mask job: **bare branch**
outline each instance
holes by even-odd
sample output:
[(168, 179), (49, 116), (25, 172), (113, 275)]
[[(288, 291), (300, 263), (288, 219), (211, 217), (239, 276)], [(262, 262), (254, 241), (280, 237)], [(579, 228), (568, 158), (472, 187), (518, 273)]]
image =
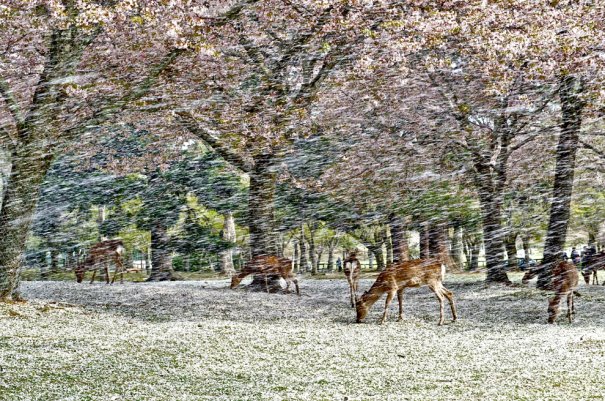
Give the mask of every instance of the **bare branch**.
[(206, 127), (204, 127), (197, 121), (193, 117), (189, 112), (176, 112), (177, 119), (181, 125), (194, 135), (202, 140), (216, 151), (222, 158), (235, 167), (245, 172), (249, 172), (253, 169), (253, 165), (245, 161), (242, 157), (220, 142), (220, 139), (216, 137), (216, 133)]

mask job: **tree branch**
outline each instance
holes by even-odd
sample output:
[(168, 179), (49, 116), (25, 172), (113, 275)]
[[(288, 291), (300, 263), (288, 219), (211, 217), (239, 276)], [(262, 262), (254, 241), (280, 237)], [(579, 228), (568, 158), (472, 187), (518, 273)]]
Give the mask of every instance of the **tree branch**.
[(202, 127), (193, 117), (189, 112), (176, 112), (177, 119), (181, 125), (194, 135), (202, 140), (216, 151), (222, 158), (235, 167), (245, 172), (249, 172), (253, 169), (253, 165), (250, 163), (245, 161), (241, 156), (230, 149), (220, 142), (209, 129)]

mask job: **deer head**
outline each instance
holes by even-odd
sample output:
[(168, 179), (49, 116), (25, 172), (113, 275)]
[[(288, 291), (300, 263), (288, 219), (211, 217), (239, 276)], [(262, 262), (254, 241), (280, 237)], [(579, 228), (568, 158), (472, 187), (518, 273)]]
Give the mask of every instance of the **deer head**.
[(363, 297), (356, 298), (356, 308), (357, 316), (356, 321), (357, 323), (361, 323), (363, 319), (367, 316), (368, 310), (369, 309), (366, 304), (364, 300), (367, 293), (367, 291), (361, 296)]

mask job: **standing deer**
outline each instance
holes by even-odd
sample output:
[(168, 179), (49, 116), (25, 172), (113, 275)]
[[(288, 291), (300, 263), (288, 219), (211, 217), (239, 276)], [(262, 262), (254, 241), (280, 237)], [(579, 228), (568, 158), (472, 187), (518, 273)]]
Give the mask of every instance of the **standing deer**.
[[(571, 323), (575, 314), (574, 294), (578, 285), (578, 272), (576, 267), (572, 263), (564, 261), (559, 261), (554, 267), (552, 271), (552, 280), (546, 289), (555, 291), (555, 296), (549, 300), (548, 313), (548, 323), (554, 323), (558, 314), (560, 301), (563, 296), (566, 296), (568, 306), (567, 315), (569, 323)], [(522, 280), (524, 284), (537, 275), (546, 267), (540, 266), (526, 272)]]
[(268, 279), (268, 275), (277, 274), (285, 280), (287, 285), (286, 292), (290, 293), (290, 285), (292, 281), (295, 286), (297, 295), (300, 296), (300, 292), (297, 278), (292, 271), (292, 262), (288, 259), (270, 255), (262, 255), (254, 258), (246, 264), (239, 274), (232, 276), (230, 289), (235, 289), (245, 277), (251, 274), (263, 274), (265, 279), (266, 289), (269, 293)]
[(90, 282), (92, 285), (98, 269), (103, 266), (105, 272), (106, 282), (108, 284), (110, 283), (109, 276), (109, 262), (112, 261), (115, 265), (115, 271), (110, 284), (114, 283), (118, 272), (121, 275), (120, 282), (123, 283), (124, 268), (122, 260), (122, 256), (125, 250), (122, 240), (117, 239), (102, 241), (93, 245), (90, 249), (87, 257), (83, 263), (78, 265), (75, 270), (76, 279), (78, 283), (82, 283), (86, 271), (93, 270), (93, 275)]
[(384, 271), (380, 273), (372, 287), (362, 295), (356, 304), (357, 318), (357, 323), (361, 322), (366, 316), (370, 307), (381, 297), (383, 293), (387, 293), (386, 303), (380, 324), (386, 322), (389, 306), (396, 293), (399, 303), (399, 320), (403, 320), (403, 295), (405, 288), (427, 286), (433, 291), (439, 300), (440, 308), (439, 326), (444, 323), (444, 296), (449, 301), (453, 321), (457, 320), (457, 315), (452, 293), (442, 285), (445, 273), (445, 268), (439, 259), (420, 259), (400, 262), (390, 266)]
[(344, 262), (344, 272), (348, 282), (350, 289), (350, 295), (351, 307), (355, 307), (355, 303), (357, 300), (357, 292), (359, 279), (360, 275), (361, 265), (359, 261), (356, 256), (356, 252), (353, 250)]

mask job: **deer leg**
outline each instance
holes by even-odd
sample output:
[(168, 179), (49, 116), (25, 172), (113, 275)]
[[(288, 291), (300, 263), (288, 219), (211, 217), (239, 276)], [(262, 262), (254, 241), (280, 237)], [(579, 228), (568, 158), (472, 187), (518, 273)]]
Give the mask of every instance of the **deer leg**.
[(350, 293), (350, 297), (351, 307), (355, 307), (354, 294), (354, 284), (349, 276), (348, 278), (347, 276), (348, 285), (349, 283)]
[(438, 299), (440, 306), (440, 317), (438, 325), (443, 325), (444, 321), (444, 297), (441, 292), (441, 287), (442, 287), (439, 283), (437, 284), (430, 284), (428, 285), (429, 287), (434, 293)]
[(264, 278), (265, 278), (266, 290), (267, 293), (270, 293), (268, 285), (268, 275), (266, 274), (265, 273)]
[(598, 279), (598, 270), (594, 270), (594, 281), (596, 284), (597, 285), (599, 284)]
[(300, 296), (300, 293), (299, 286), (297, 278), (293, 278), (292, 281), (294, 282), (296, 290), (297, 295)]
[(123, 284), (124, 272), (124, 266), (119, 256), (117, 257), (116, 258), (116, 266), (119, 267), (120, 273), (120, 283)]
[(396, 291), (389, 291), (386, 298), (385, 307), (382, 318), (380, 322), (380, 324), (383, 324), (386, 320), (387, 319), (389, 306), (393, 299)]
[(452, 321), (456, 321), (457, 320), (457, 316), (455, 304), (453, 298), (453, 293), (446, 288), (442, 285), (441, 286), (441, 290), (442, 294), (446, 297), (450, 305), (452, 316)]
[(399, 306), (399, 312), (398, 321), (402, 321), (403, 319), (403, 300), (404, 292), (405, 288), (402, 288), (397, 291), (398, 302)]
[(560, 299), (561, 299), (561, 295), (560, 293), (556, 293), (556, 294), (553, 298), (549, 300), (548, 315), (549, 313), (548, 322), (550, 324), (554, 323), (558, 314)]
[(95, 277), (97, 272), (97, 270), (95, 267), (93, 270), (93, 274), (91, 279), (90, 284), (93, 284), (94, 282)]

